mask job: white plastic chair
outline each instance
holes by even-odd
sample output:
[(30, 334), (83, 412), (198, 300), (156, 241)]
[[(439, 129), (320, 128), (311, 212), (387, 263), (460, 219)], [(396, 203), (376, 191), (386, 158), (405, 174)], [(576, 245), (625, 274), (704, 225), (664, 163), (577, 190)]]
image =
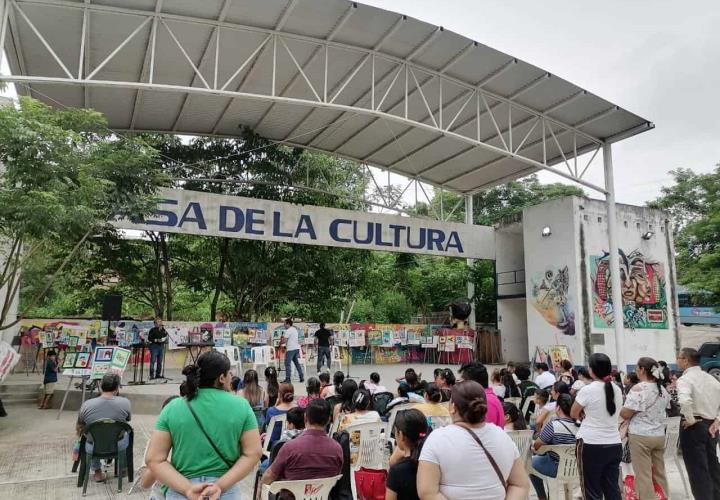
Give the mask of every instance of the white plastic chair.
[(270, 445), (271, 437), (277, 424), (279, 421), (282, 425), (280, 433), (282, 434), (287, 428), (287, 414), (281, 414), (272, 417), (268, 423), (266, 427), (266, 434), (265, 439), (263, 445), (262, 453), (264, 457), (269, 457), (271, 452)]
[(504, 402), (511, 403), (515, 405), (518, 409), (522, 401), (522, 398), (518, 397), (506, 397), (505, 399), (504, 397)]
[(242, 374), (242, 361), (239, 348), (236, 346), (225, 346), (219, 347), (215, 346), (214, 350), (223, 354), (230, 360), (231, 367), (236, 375), (241, 376)]
[(507, 435), (510, 437), (517, 447), (521, 457), (526, 465), (531, 455), (530, 449), (533, 439), (533, 430), (518, 430), (516, 431), (507, 431)]
[(292, 493), (296, 500), (327, 500), (332, 489), (342, 476), (338, 475), (328, 478), (307, 480), (285, 481), (276, 481), (268, 485), (263, 485), (262, 492), (262, 500), (268, 500), (270, 497), (270, 493), (277, 494), (282, 490), (286, 490)]
[(331, 361), (330, 363), (331, 371), (335, 369), (342, 370), (342, 357), (340, 349), (336, 344), (331, 347)]
[(687, 499), (691, 497), (689, 490), (687, 476), (684, 470), (684, 464), (681, 464), (678, 458), (678, 446), (681, 417), (668, 417), (664, 422), (666, 426), (664, 458), (666, 465), (671, 459), (674, 461), (675, 465), (678, 470), (682, 480)]
[(275, 348), (271, 346), (260, 346), (251, 348), (251, 354), (253, 365), (253, 369), (257, 371), (259, 366), (272, 366), (278, 369)]
[(388, 417), (388, 421), (385, 429), (385, 433), (388, 439), (390, 438), (393, 428), (397, 413), (414, 407), (414, 403), (402, 403), (404, 404), (399, 404), (392, 408)]
[[(351, 486), (353, 498), (357, 498), (356, 486), (354, 477), (354, 473), (362, 467), (374, 469), (387, 469), (387, 459), (386, 461), (384, 426), (382, 422), (369, 423), (351, 424), (345, 429), (350, 437), (350, 452), (351, 462), (350, 466)], [(359, 433), (359, 438), (356, 445), (353, 436), (355, 433)], [(355, 456), (355, 462), (351, 461)]]
[(567, 500), (572, 500), (573, 496), (573, 489), (580, 486), (580, 479), (577, 465), (576, 450), (575, 445), (546, 445), (537, 450), (538, 453), (546, 453), (552, 451), (556, 453), (559, 457), (557, 476), (553, 478), (542, 474), (534, 469), (530, 460), (527, 465), (528, 473), (538, 477), (546, 483), (547, 487), (548, 498), (558, 499), (562, 498), (561, 492), (564, 492), (564, 498)]

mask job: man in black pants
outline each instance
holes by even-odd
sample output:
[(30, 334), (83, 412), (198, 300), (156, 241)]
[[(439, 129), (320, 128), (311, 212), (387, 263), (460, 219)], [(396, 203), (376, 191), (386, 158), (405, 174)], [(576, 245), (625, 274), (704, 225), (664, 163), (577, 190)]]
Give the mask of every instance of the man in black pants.
[(677, 384), (678, 398), (683, 417), (680, 433), (680, 443), (693, 495), (696, 500), (720, 500), (720, 469), (716, 449), (718, 442), (718, 430), (720, 426), (720, 382), (700, 368), (700, 356), (697, 350), (690, 348), (683, 348), (677, 356), (677, 365), (684, 371)]
[(323, 364), (323, 359), (325, 359), (329, 371), (331, 367), (331, 339), (333, 335), (333, 332), (325, 328), (325, 323), (320, 323), (320, 328), (315, 332), (314, 336), (317, 340), (317, 347), (318, 351), (317, 356), (317, 372), (319, 373)]
[(164, 352), (164, 346), (167, 340), (168, 335), (165, 329), (161, 318), (156, 318), (153, 327), (149, 330), (148, 338), (150, 345), (151, 360), (150, 361), (150, 379), (160, 378), (163, 374), (162, 367)]

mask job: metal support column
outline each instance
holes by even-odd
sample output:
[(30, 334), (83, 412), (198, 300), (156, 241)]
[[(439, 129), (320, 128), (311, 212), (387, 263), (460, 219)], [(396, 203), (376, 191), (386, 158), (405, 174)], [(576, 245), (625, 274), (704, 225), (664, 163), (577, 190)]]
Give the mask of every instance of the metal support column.
[[(469, 225), (473, 225), (473, 195), (465, 195), (465, 223)], [(469, 320), (469, 325), (474, 331), (476, 328), (476, 313), (474, 304), (471, 300), (471, 314)], [(468, 299), (472, 299), (475, 294), (475, 284), (471, 281), (467, 281), (467, 291)], [(467, 265), (472, 267), (474, 263), (475, 259), (467, 259)]]
[(606, 194), (609, 249), (609, 257), (614, 325), (616, 352), (615, 361), (619, 370), (625, 371), (627, 366), (625, 361), (624, 344), (624, 315), (621, 288), (619, 253), (617, 238), (617, 221), (611, 145), (606, 142), (603, 146), (603, 154), (604, 174)]

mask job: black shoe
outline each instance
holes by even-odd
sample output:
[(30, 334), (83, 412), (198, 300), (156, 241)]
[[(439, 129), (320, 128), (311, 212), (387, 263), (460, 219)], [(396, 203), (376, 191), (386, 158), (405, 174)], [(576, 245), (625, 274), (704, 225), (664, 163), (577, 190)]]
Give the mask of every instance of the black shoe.
[(299, 382), (302, 383), (304, 382), (304, 378), (300, 378)]
[(291, 380), (290, 379), (286, 379), (281, 382), (282, 383), (291, 383)]

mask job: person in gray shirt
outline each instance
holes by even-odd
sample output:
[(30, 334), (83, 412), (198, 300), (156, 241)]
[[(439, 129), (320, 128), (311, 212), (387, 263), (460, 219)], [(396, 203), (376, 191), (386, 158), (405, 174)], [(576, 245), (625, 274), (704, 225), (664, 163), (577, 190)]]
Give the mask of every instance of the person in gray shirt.
[[(101, 381), (101, 396), (85, 401), (80, 408), (76, 428), (79, 437), (89, 425), (99, 420), (110, 419), (117, 421), (127, 422), (131, 421), (131, 410), (130, 401), (126, 398), (118, 396), (120, 384), (120, 377), (116, 374), (106, 374)], [(93, 457), (91, 465), (94, 472), (93, 480), (97, 482), (105, 482), (106, 476), (102, 471), (101, 460)], [(117, 444), (120, 451), (127, 449), (129, 442), (129, 437), (126, 433)], [(86, 443), (86, 452), (92, 452), (93, 446), (90, 435)]]

